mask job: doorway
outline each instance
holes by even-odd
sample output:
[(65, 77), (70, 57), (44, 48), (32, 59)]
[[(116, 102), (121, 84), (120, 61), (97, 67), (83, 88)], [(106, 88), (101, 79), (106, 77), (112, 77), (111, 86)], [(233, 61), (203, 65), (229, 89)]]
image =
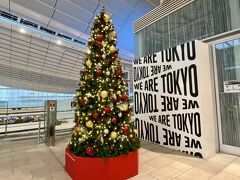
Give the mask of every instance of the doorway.
[(215, 70), (216, 90), (218, 114), (219, 133), (220, 145), (220, 151), (236, 155), (240, 155), (240, 37), (238, 38), (230, 39), (220, 42), (213, 44), (213, 49), (215, 65)]

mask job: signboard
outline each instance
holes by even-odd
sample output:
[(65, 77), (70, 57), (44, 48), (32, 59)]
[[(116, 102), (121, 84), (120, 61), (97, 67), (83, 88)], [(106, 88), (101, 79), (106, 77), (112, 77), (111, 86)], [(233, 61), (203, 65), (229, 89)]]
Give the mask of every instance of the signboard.
[(50, 102), (49, 105), (50, 111), (55, 111), (55, 102)]
[(214, 92), (212, 87), (213, 81), (211, 80), (213, 77), (210, 70), (210, 66), (208, 45), (198, 41), (193, 41), (134, 60), (133, 64), (134, 82), (134, 112), (135, 122), (139, 132), (138, 136), (142, 139), (196, 156), (202, 157), (206, 157), (213, 154), (216, 150), (215, 126), (216, 122), (213, 96), (214, 98)]
[(240, 92), (240, 80), (231, 80), (229, 81), (224, 81), (224, 92), (227, 93), (236, 93)]

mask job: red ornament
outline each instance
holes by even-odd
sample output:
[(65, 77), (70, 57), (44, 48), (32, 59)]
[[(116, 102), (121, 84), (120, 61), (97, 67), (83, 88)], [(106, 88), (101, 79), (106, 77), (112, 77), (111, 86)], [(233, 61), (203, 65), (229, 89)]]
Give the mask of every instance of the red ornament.
[(101, 119), (103, 123), (107, 122), (107, 117), (104, 117)]
[(85, 100), (84, 99), (80, 99), (79, 101), (79, 105), (82, 106), (85, 104)]
[(128, 126), (124, 126), (122, 129), (122, 130), (126, 135), (129, 131), (129, 127)]
[(107, 66), (110, 62), (110, 60), (109, 59), (105, 59), (104, 62)]
[(122, 77), (122, 73), (123, 74), (121, 70), (117, 70), (115, 73), (115, 76), (120, 77)]
[(98, 116), (98, 112), (94, 112), (92, 115), (94, 119), (95, 117), (95, 120)]
[(102, 34), (98, 34), (97, 37), (98, 40), (101, 41), (103, 40), (104, 36)]
[(114, 59), (117, 59), (118, 58), (118, 54), (114, 54)]
[(111, 108), (107, 106), (104, 107), (104, 112), (107, 113), (109, 113), (111, 110)]
[(122, 94), (121, 97), (122, 102), (123, 101), (127, 100), (127, 98), (128, 98), (126, 94)]
[(111, 120), (112, 123), (116, 123), (117, 120), (114, 116)]
[(93, 149), (91, 147), (87, 147), (86, 149), (86, 153), (89, 155), (92, 155), (93, 153)]
[(99, 48), (101, 46), (101, 42), (99, 41), (97, 41), (96, 44)]
[(112, 146), (110, 147), (109, 148), (110, 151), (114, 151), (114, 147)]
[(101, 69), (97, 69), (96, 72), (97, 75), (101, 75), (102, 74), (102, 70)]

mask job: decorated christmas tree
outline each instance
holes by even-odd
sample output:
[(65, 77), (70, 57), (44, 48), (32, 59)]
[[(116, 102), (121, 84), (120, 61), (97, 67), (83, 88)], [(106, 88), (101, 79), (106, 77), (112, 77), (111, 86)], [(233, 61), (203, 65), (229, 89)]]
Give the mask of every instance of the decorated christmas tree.
[(75, 112), (75, 124), (73, 128), (73, 132), (69, 146), (71, 152), (78, 156), (85, 157), (100, 157), (104, 158), (113, 157), (138, 149), (140, 146), (140, 142), (137, 136), (137, 131), (134, 127), (132, 119), (132, 113), (129, 101), (121, 64), (118, 58), (118, 50), (116, 47), (117, 39), (112, 22), (109, 15), (103, 11), (95, 17), (95, 20), (91, 32), (91, 36), (88, 43), (88, 51), (85, 57), (84, 67), (80, 74), (79, 89), (76, 90), (76, 95), (74, 99), (76, 105)]

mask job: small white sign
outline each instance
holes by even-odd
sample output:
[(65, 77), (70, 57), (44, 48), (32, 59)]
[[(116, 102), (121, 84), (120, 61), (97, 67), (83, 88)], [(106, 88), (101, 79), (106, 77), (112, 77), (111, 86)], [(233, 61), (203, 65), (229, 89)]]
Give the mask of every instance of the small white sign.
[(240, 92), (240, 80), (231, 80), (229, 81), (224, 81), (224, 92), (227, 93), (236, 93)]

